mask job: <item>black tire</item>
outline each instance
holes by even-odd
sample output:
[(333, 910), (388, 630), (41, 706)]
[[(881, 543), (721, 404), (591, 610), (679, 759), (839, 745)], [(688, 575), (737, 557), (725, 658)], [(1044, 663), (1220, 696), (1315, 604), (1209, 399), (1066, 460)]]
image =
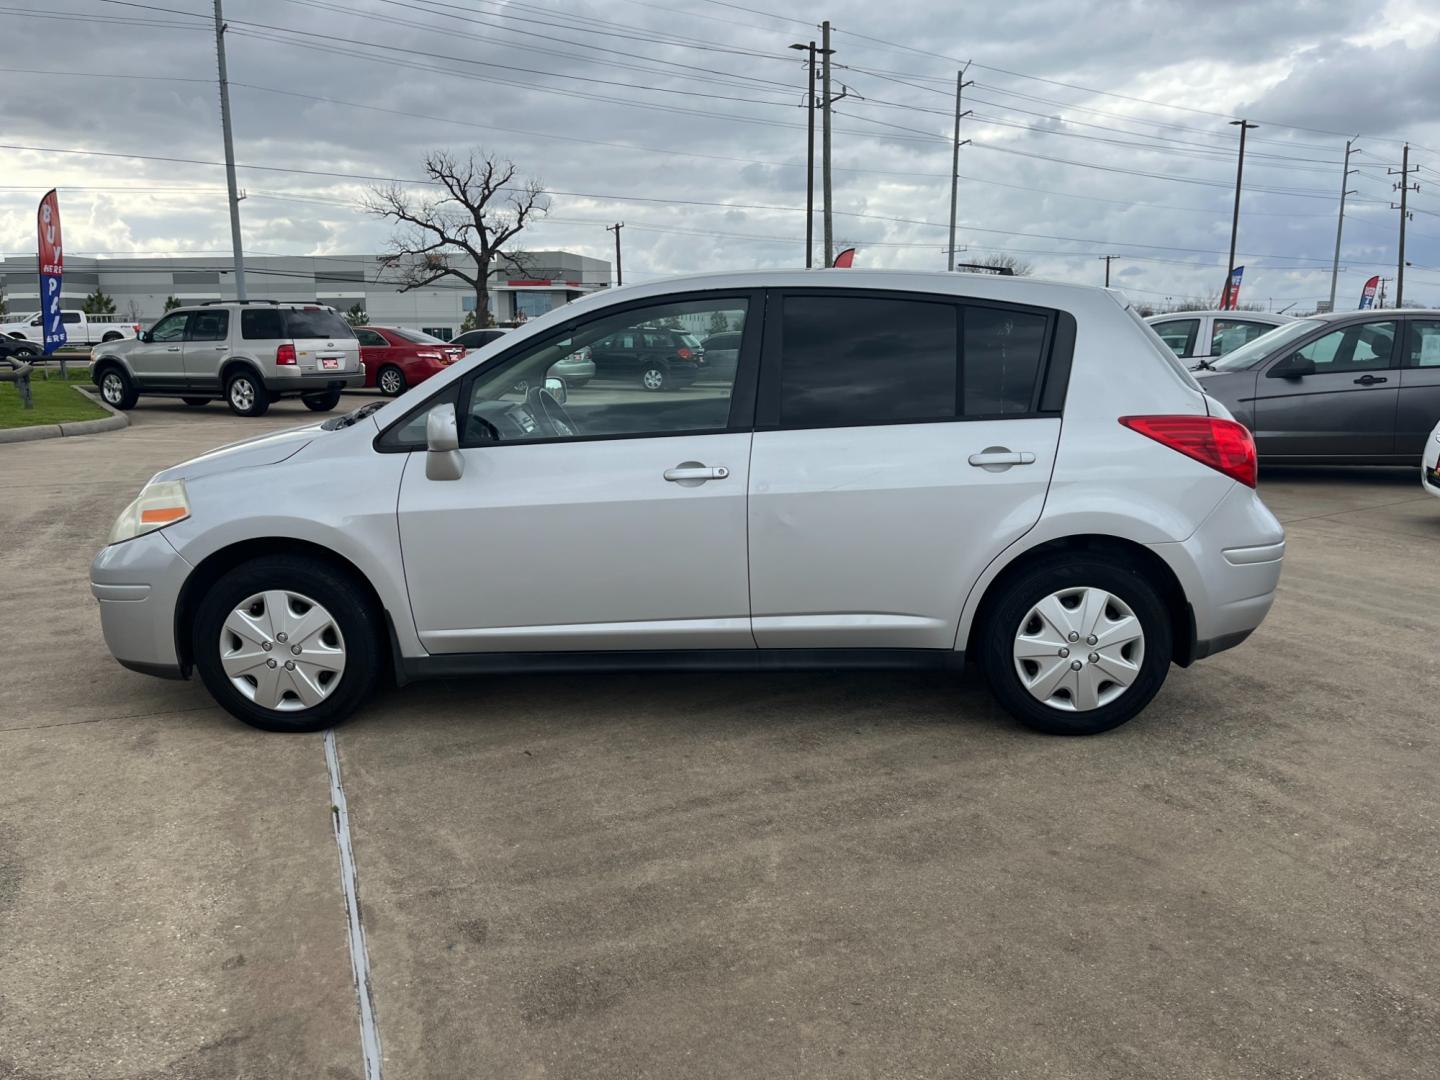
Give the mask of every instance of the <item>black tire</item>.
[[(1164, 601), (1151, 581), (1138, 569), (1115, 557), (1096, 552), (1059, 553), (1037, 562), (1003, 584), (980, 629), (979, 653), (985, 675), (997, 700), (1011, 715), (1037, 731), (1061, 735), (1089, 735), (1111, 730), (1136, 716), (1153, 698), (1165, 680), (1173, 655), (1171, 623)], [(1013, 649), (1023, 621), (1037, 603), (1057, 592), (1085, 587), (1104, 589), (1130, 608), (1143, 630), (1143, 654), (1136, 677), (1116, 698), (1084, 712), (1055, 708), (1032, 695), (1017, 673)], [(1076, 642), (1077, 658), (1070, 663), (1088, 663), (1086, 641)]]
[(41, 355), (41, 350), (39, 346), (27, 342), (13, 347), (9, 350), (13, 356), (24, 358), (29, 357), (37, 357)]
[(102, 342), (108, 343), (109, 342), (120, 340), (122, 336), (120, 333), (106, 333), (102, 338)]
[[(262, 557), (234, 568), (211, 586), (200, 602), (192, 627), (192, 655), (203, 683), (221, 706), (245, 723), (263, 730), (294, 733), (316, 731), (338, 724), (354, 713), (373, 686), (382, 660), (380, 615), (366, 599), (362, 587), (347, 574), (321, 560), (295, 554)], [(318, 704), (296, 712), (262, 707), (235, 687), (221, 665), (221, 634), (227, 618), (247, 597), (272, 589), (293, 591), (313, 600), (329, 612), (341, 632), (346, 654), (345, 665), (338, 682)], [(279, 663), (286, 659), (283, 647), (274, 650)]]
[(203, 407), (208, 405), (212, 399), (204, 397), (186, 397), (181, 399), (186, 406), (194, 408)]
[(402, 371), (394, 365), (386, 365), (378, 371), (375, 384), (386, 397), (397, 397), (408, 389), (407, 381)]
[(648, 391), (659, 392), (670, 388), (671, 382), (669, 372), (663, 365), (651, 363), (642, 365), (639, 379), (641, 387)]
[(321, 412), (327, 412), (333, 410), (339, 403), (341, 396), (341, 392), (337, 390), (320, 395), (308, 395), (302, 396), (302, 401), (305, 406), (312, 411)]
[(258, 376), (248, 370), (234, 372), (227, 380), (225, 394), (227, 403), (234, 414), (246, 417), (261, 417), (268, 411), (270, 403), (267, 391)]
[(114, 408), (125, 410), (133, 408), (138, 400), (138, 393), (129, 377), (122, 368), (112, 362), (102, 369), (97, 383), (102, 400)]

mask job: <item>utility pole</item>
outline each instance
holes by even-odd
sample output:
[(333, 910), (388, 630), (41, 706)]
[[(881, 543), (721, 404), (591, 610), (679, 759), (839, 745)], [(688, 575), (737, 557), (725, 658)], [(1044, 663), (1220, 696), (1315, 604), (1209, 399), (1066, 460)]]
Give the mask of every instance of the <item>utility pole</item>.
[(1388, 282), (1393, 279), (1381, 277), (1380, 281), (1376, 309), (1384, 309), (1386, 300), (1386, 287)]
[(247, 294), (239, 210), (239, 196), (237, 186), (224, 37), (225, 28), (221, 0), (215, 0), (213, 5), (218, 65), (218, 76), (232, 240), (236, 297), (241, 303), (247, 300)]
[(1246, 132), (1259, 126), (1241, 119), (1230, 122), (1231, 126), (1240, 126), (1240, 135), (1235, 194), (1228, 262), (1226, 267), (1225, 282), (1221, 295), (1222, 301), (1228, 294), (1230, 279), (1235, 267), (1236, 246), (1242, 187)]
[(951, 185), (948, 254), (948, 271), (955, 271), (957, 211), (958, 201), (958, 171), (959, 151), (962, 143), (959, 137), (961, 119), (970, 112), (962, 110), (962, 97), (963, 89), (972, 83), (964, 81), (964, 68), (957, 72), (956, 86)]
[(1354, 172), (1349, 167), (1349, 162), (1352, 152), (1352, 146), (1353, 140), (1346, 141), (1339, 207), (1339, 213), (1330, 287), (1330, 309), (1333, 313), (1335, 308), (1338, 272), (1338, 264), (1340, 256), (1346, 196), (1356, 191), (1347, 190), (1348, 178)]
[(833, 209), (831, 167), (832, 154), (831, 117), (833, 103), (848, 96), (848, 90), (833, 97), (831, 91), (831, 58), (834, 51), (830, 46), (831, 23), (827, 20), (822, 23), (822, 89), (823, 95), (822, 110), (822, 182), (824, 265), (829, 268), (833, 263)]
[(1105, 279), (1104, 283), (1107, 288), (1110, 286), (1111, 272), (1111, 261), (1119, 257), (1114, 255), (1107, 255), (1099, 257), (1105, 264)]
[(1387, 175), (1397, 175), (1401, 178), (1394, 186), (1400, 193), (1400, 202), (1391, 204), (1391, 209), (1399, 209), (1400, 215), (1399, 244), (1396, 283), (1396, 308), (1403, 308), (1406, 227), (1407, 221), (1412, 215), (1407, 208), (1407, 197), (1409, 190), (1419, 190), (1419, 184), (1409, 184), (1408, 175), (1419, 170), (1419, 166), (1411, 168), (1408, 164), (1408, 141), (1402, 150), (1402, 166), (1400, 170), (1387, 169)]
[(794, 43), (789, 48), (808, 52), (807, 71), (807, 166), (806, 189), (806, 269), (813, 268), (813, 222), (815, 135), (815, 114), (816, 110), (815, 85), (817, 74), (815, 68), (816, 44), (813, 40), (806, 44)]
[(608, 231), (612, 231), (615, 235), (616, 279), (616, 287), (623, 285), (623, 274), (621, 252), (621, 231), (625, 224), (621, 222), (604, 228)]

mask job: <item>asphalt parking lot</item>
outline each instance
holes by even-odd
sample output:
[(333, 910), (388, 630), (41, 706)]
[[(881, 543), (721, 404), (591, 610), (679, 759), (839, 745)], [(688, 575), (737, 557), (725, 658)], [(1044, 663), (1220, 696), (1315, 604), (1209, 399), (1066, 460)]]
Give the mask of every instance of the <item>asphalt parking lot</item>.
[[(1111, 735), (1074, 741), (1032, 735), (1001, 714), (977, 682), (927, 674), (498, 677), (389, 690), (338, 734), (387, 1077), (966, 1077), (1434, 1077), (1440, 1060), (1440, 502), (1420, 492), (1416, 470), (1267, 470), (1261, 492), (1290, 530), (1285, 575), (1272, 616), (1245, 646), (1172, 675), (1147, 713)], [(114, 516), (152, 472), (227, 440), (312, 419), (298, 402), (280, 403), (260, 422), (146, 399), (123, 432), (0, 447), (0, 1078), (361, 1077), (360, 1039), (322, 738), (252, 732), (213, 706), (198, 683), (165, 683), (121, 670), (105, 652), (86, 571)]]

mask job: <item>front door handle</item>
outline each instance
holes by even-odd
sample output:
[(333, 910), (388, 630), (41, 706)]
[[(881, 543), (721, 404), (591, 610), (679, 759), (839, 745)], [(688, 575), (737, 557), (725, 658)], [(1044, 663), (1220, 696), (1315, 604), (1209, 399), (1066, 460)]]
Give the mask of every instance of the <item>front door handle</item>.
[(729, 475), (729, 469), (723, 466), (710, 467), (698, 462), (689, 461), (664, 471), (663, 477), (666, 481), (678, 483), (687, 486), (694, 486), (713, 479), (726, 479)]
[(215, 351), (228, 351), (228, 345), (218, 345), (214, 347)]
[(970, 455), (968, 461), (970, 465), (992, 471), (1003, 471), (1014, 465), (1027, 465), (1035, 462), (1037, 456), (1032, 452), (1016, 452), (1004, 447), (988, 447), (984, 451)]
[(167, 352), (180, 352), (182, 349), (178, 346), (171, 346), (166, 349)]
[(1367, 374), (1354, 380), (1354, 383), (1358, 385), (1369, 385), (1382, 384), (1388, 382), (1387, 377), (1379, 377)]

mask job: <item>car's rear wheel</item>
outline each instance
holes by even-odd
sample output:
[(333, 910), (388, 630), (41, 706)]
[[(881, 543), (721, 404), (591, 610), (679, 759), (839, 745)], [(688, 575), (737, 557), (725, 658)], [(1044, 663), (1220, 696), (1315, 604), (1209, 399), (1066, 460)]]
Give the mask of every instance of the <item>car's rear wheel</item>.
[(1141, 572), (1117, 559), (1090, 553), (1059, 553), (1028, 568), (1004, 585), (981, 629), (981, 659), (988, 680), (1000, 704), (1028, 726), (1051, 734), (1096, 734), (1119, 726), (1139, 713), (1161, 688), (1172, 659), (1173, 642), (1167, 608), (1154, 586)]
[(186, 397), (181, 399), (185, 405), (189, 407), (195, 408), (207, 406), (212, 399), (205, 397)]
[(307, 408), (313, 411), (324, 412), (333, 410), (339, 403), (341, 396), (341, 391), (333, 391), (323, 394), (302, 396), (302, 401)]
[(243, 564), (221, 577), (202, 598), (191, 630), (195, 666), (207, 688), (224, 709), (246, 723), (265, 730), (288, 732), (316, 731), (342, 721), (354, 712), (374, 684), (380, 660), (380, 619), (353, 580), (326, 562), (303, 556), (267, 556)]
[(100, 377), (99, 388), (102, 399), (113, 408), (127, 410), (134, 407), (139, 396), (127, 374), (120, 368), (112, 365), (106, 368)]
[(122, 335), (114, 332), (104, 334), (102, 341), (106, 343), (119, 340), (121, 339)]
[(656, 364), (647, 364), (642, 369), (640, 377), (640, 384), (645, 390), (655, 392), (661, 391), (667, 388), (670, 380), (668, 372), (663, 366)]
[(381, 369), (377, 376), (377, 386), (385, 396), (397, 397), (407, 389), (407, 384), (404, 374), (396, 366), (388, 365)]
[(255, 375), (247, 371), (242, 371), (231, 375), (226, 384), (226, 399), (231, 411), (237, 415), (247, 417), (262, 417), (268, 410), (270, 402), (266, 390)]

